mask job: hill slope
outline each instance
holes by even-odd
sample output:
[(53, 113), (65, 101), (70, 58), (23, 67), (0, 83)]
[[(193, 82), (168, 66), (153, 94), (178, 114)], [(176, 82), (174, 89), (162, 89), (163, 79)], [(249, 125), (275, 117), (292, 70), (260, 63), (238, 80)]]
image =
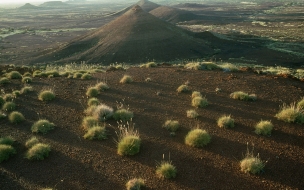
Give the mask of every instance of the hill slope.
[(40, 8), (36, 6), (29, 3), (26, 3), (26, 4), (18, 8), (18, 9), (23, 10), (28, 10), (36, 9)]
[(127, 62), (136, 63), (145, 62), (150, 60), (165, 61), (180, 59), (190, 59), (199, 58), (213, 54), (213, 49), (209, 48), (202, 39), (196, 39), (192, 33), (161, 20), (144, 11), (137, 5), (130, 10), (115, 20), (104, 26), (79, 38), (74, 40), (65, 46), (35, 60), (34, 62), (57, 61), (83, 61), (99, 63)]

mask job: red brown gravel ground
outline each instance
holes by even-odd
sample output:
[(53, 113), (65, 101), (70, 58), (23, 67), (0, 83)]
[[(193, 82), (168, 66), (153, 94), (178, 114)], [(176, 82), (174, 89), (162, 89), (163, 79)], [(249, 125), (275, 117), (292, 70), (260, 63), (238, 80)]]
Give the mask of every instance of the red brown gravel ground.
[[(145, 68), (131, 68), (126, 71), (117, 71), (95, 74), (92, 80), (69, 79), (61, 77), (55, 78), (34, 78), (32, 84), (34, 92), (16, 97), (17, 110), (24, 114), (26, 121), (20, 124), (11, 124), (5, 119), (0, 121), (0, 136), (11, 136), (16, 139), (14, 145), (18, 154), (1, 163), (0, 172), (0, 189), (37, 189), (49, 187), (55, 189), (125, 189), (125, 184), (130, 178), (139, 177), (145, 179), (146, 189), (194, 189), (302, 189), (304, 185), (303, 177), (304, 165), (304, 138), (303, 126), (299, 124), (292, 124), (279, 121), (274, 117), (283, 103), (291, 103), (299, 100), (303, 95), (304, 83), (300, 81), (246, 72), (225, 73), (221, 71), (195, 71), (172, 67)], [(87, 88), (106, 78), (110, 89), (97, 96), (100, 101), (116, 109), (116, 101), (123, 101), (134, 113), (135, 128), (139, 130), (142, 143), (140, 153), (134, 156), (118, 156), (115, 144), (117, 125), (114, 120), (107, 120), (107, 128), (110, 135), (108, 139), (103, 141), (90, 141), (83, 139), (84, 132), (80, 126), (86, 106), (87, 98), (85, 94)], [(56, 128), (45, 135), (36, 135), (41, 142), (50, 144), (52, 149), (49, 157), (42, 161), (30, 161), (24, 158), (26, 150), (24, 145), (26, 140), (35, 135), (30, 132), (31, 125), (39, 119), (47, 119), (56, 124)], [(247, 174), (240, 171), (239, 163), (246, 152), (248, 142), (250, 150), (254, 143), (254, 153), (259, 154), (261, 159), (267, 162), (263, 173), (256, 175)], [(186, 118), (186, 110), (193, 109), (191, 105), (191, 93), (177, 93), (176, 88), (187, 81), (192, 90), (200, 91), (208, 100), (210, 104), (205, 108), (196, 109), (200, 116), (197, 120)], [(192, 148), (184, 144), (184, 138), (190, 129), (198, 126), (211, 134), (212, 138), (211, 143), (203, 148)], [(155, 174), (156, 162), (162, 161), (163, 153), (168, 160), (169, 152), (171, 156), (172, 164), (176, 166), (178, 173), (175, 179), (167, 180), (159, 179)], [(270, 137), (260, 136), (254, 133), (254, 125), (261, 120), (271, 120), (274, 125), (274, 129)], [(254, 102), (247, 102), (230, 99), (228, 94), (240, 90), (245, 92), (257, 94), (258, 100)], [(216, 126), (216, 119), (225, 114), (230, 114), (235, 120), (235, 127), (231, 129), (223, 129)], [(46, 88), (55, 89), (56, 99), (48, 103), (37, 100), (38, 92)], [(174, 138), (162, 126), (167, 119), (177, 119), (181, 125)], [(23, 86), (20, 80), (12, 80), (12, 84), (2, 87), (8, 93), (11, 89), (18, 90)], [(119, 80), (125, 73), (133, 76), (134, 82), (129, 84), (119, 84)], [(151, 78), (152, 82), (144, 82), (147, 77)], [(215, 88), (221, 88), (222, 92), (215, 92)]]

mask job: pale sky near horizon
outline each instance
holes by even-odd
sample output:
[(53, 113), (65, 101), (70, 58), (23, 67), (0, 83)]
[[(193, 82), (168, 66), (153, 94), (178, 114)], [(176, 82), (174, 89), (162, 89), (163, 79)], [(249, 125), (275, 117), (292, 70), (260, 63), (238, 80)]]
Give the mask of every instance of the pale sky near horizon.
[[(33, 3), (42, 3), (48, 1), (52, 1), (50, 0), (0, 0), (0, 4), (18, 4)], [(59, 0), (62, 1), (67, 1), (65, 0)]]

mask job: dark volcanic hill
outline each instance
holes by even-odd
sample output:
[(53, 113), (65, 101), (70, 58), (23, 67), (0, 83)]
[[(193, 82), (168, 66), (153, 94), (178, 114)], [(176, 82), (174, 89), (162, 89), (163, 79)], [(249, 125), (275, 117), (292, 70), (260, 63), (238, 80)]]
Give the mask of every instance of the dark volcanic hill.
[(40, 8), (36, 6), (29, 3), (26, 3), (26, 4), (18, 8), (19, 9), (24, 10), (28, 10), (36, 9)]
[(176, 23), (180, 22), (189, 21), (195, 20), (202, 19), (202, 17), (185, 10), (182, 10), (171, 7), (163, 6), (161, 6), (153, 10), (149, 13), (163, 20), (165, 20), (172, 23)]
[(38, 6), (43, 7), (51, 7), (49, 8), (53, 7), (57, 7), (55, 8), (59, 7), (57, 8), (64, 7), (68, 6), (69, 5), (61, 1), (49, 1), (44, 3)]
[(140, 63), (152, 60), (159, 61), (169, 61), (179, 59), (190, 59), (201, 58), (205, 56), (209, 56), (213, 54), (213, 49), (207, 46), (205, 41), (202, 39), (195, 38), (193, 33), (161, 20), (142, 10), (138, 4), (123, 15), (106, 25), (96, 30), (78, 38), (72, 41), (68, 44), (48, 54), (35, 59), (33, 62), (41, 62), (56, 61), (60, 62), (81, 61), (86, 61), (92, 63), (99, 63), (101, 62), (107, 64), (115, 62)]

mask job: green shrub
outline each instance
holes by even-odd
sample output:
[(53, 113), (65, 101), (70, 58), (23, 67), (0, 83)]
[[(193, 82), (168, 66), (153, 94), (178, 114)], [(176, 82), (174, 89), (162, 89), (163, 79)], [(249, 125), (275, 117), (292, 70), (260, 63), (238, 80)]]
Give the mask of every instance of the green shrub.
[(48, 71), (44, 73), (48, 76), (57, 77), (61, 76), (60, 75), (59, 72), (55, 70), (51, 70), (53, 71)]
[(234, 119), (231, 118), (231, 116), (224, 116), (220, 117), (217, 121), (217, 125), (221, 128), (233, 128), (234, 126)]
[(185, 144), (194, 147), (201, 147), (205, 146), (210, 142), (211, 138), (211, 137), (207, 132), (207, 131), (200, 129), (193, 129), (186, 135), (185, 140)]
[(16, 90), (12, 92), (12, 95), (15, 97), (17, 97), (22, 93), (18, 90)]
[(271, 135), (271, 132), (273, 128), (273, 123), (272, 125), (271, 121), (265, 121), (261, 120), (255, 127), (255, 133), (261, 135), (259, 134), (266, 135)]
[(141, 68), (148, 68), (155, 67), (158, 65), (154, 62), (148, 62), (148, 63), (140, 65)]
[(297, 107), (293, 104), (289, 105), (291, 106), (283, 105), (283, 106), (280, 112), (274, 116), (279, 120), (280, 120), (291, 123), (304, 123), (304, 117), (303, 110), (298, 107)]
[(90, 87), (88, 88), (86, 93), (87, 97), (96, 97), (99, 93), (99, 92), (98, 88), (94, 87)]
[(4, 111), (11, 112), (9, 111), (14, 111), (16, 107), (16, 104), (13, 102), (7, 102), (2, 106), (2, 110)]
[(297, 107), (300, 109), (304, 109), (304, 99), (300, 100), (297, 104)]
[(165, 128), (171, 132), (176, 132), (178, 130), (179, 126), (179, 122), (175, 120), (167, 120), (163, 126)]
[(0, 80), (0, 84), (3, 85), (10, 83), (9, 79), (6, 77), (2, 77)]
[(25, 119), (22, 113), (15, 111), (14, 111), (10, 113), (8, 119), (9, 117), (9, 121), (12, 123), (19, 123), (25, 120)]
[(82, 125), (83, 129), (87, 131), (88, 130), (93, 127), (98, 125), (98, 120), (95, 118), (91, 116), (86, 116), (88, 117), (84, 117), (82, 121)]
[(26, 141), (25, 146), (28, 148), (30, 148), (36, 144), (40, 143), (39, 142), (39, 141), (36, 137), (32, 137), (32, 138)]
[(50, 146), (46, 144), (40, 143), (38, 143), (34, 145), (26, 152), (26, 158), (30, 160), (43, 160), (47, 157), (48, 157), (51, 150)]
[(23, 87), (20, 91), (21, 94), (26, 94), (33, 91), (33, 88), (30, 86), (27, 86)]
[(245, 93), (241, 91), (236, 91), (238, 92), (234, 92), (230, 94), (230, 98), (239, 100), (248, 101), (255, 101), (257, 98), (258, 97), (254, 94), (249, 95), (248, 93)]
[(92, 75), (88, 73), (86, 73), (82, 75), (81, 78), (81, 79), (86, 80), (92, 79)]
[(9, 157), (10, 157), (15, 154), (16, 154), (16, 150), (10, 145), (0, 144), (0, 163), (4, 161), (9, 159)]
[(119, 109), (118, 111), (117, 109), (113, 115), (113, 118), (116, 120), (128, 121), (132, 119), (134, 115), (133, 116), (133, 112), (130, 111), (125, 109)]
[(190, 118), (196, 118), (200, 115), (194, 110), (187, 110), (186, 113), (187, 113), (187, 117)]
[(125, 75), (121, 78), (120, 83), (125, 84), (125, 83), (129, 83), (133, 82), (133, 81), (132, 77), (128, 75)]
[(13, 144), (15, 140), (11, 137), (1, 137), (0, 140), (0, 144), (8, 145), (12, 145)]
[(95, 87), (100, 91), (104, 91), (109, 89), (109, 87), (106, 83), (102, 82), (100, 82), (96, 84)]
[(265, 166), (265, 163), (259, 158), (259, 154), (256, 156), (253, 155), (253, 152), (249, 152), (248, 148), (244, 159), (240, 161), (241, 172), (242, 171), (248, 173), (257, 174), (261, 172)]
[(134, 126), (129, 126), (125, 127), (121, 126), (119, 129), (118, 136), (118, 146), (117, 153), (120, 155), (134, 155), (138, 153), (140, 149), (141, 139), (140, 139), (138, 131), (134, 129)]
[(141, 187), (144, 187), (145, 184), (143, 179), (141, 178), (134, 178), (130, 180), (126, 183), (126, 186), (127, 190), (141, 190)]
[(196, 62), (191, 62), (189, 63), (184, 66), (186, 69), (201, 70), (211, 70), (218, 69), (219, 67), (218, 65), (212, 62), (200, 62), (202, 63)]
[(208, 102), (206, 98), (205, 97), (201, 97), (197, 96), (199, 97), (194, 97), (192, 100), (192, 106), (197, 107), (202, 107), (200, 108), (205, 107), (208, 105)]
[(50, 101), (54, 99), (55, 97), (55, 95), (53, 91), (51, 90), (44, 90), (40, 92), (38, 96), (38, 99), (42, 101)]
[(202, 97), (201, 93), (197, 91), (193, 91), (191, 96), (192, 98), (192, 99), (196, 97)]
[(32, 78), (30, 77), (23, 77), (22, 80), (23, 83), (31, 83), (32, 82)]
[(52, 123), (47, 120), (39, 119), (41, 120), (39, 120), (32, 125), (31, 130), (34, 133), (40, 133), (38, 132), (45, 134), (50, 130), (54, 129), (54, 125), (55, 127), (54, 123)]
[(178, 93), (187, 92), (189, 91), (189, 87), (186, 85), (182, 85), (178, 87), (177, 90)]
[(33, 75), (29, 72), (26, 72), (21, 76), (26, 77), (31, 77)]
[(85, 139), (94, 140), (94, 139), (101, 140), (107, 139), (107, 131), (105, 127), (105, 126), (96, 126), (89, 128), (87, 132), (84, 136)]
[(101, 103), (100, 102), (97, 98), (90, 98), (88, 101), (88, 106), (96, 106)]
[(112, 117), (113, 115), (113, 108), (110, 107), (104, 104), (100, 104), (100, 105), (93, 107), (92, 116), (100, 121), (104, 121)]
[(14, 101), (12, 100), (16, 97), (14, 95), (9, 93), (10, 94), (5, 94), (3, 98), (4, 98), (5, 101)]
[(35, 77), (40, 77), (42, 72), (39, 70), (35, 70), (37, 71), (34, 71), (32, 76)]
[(7, 77), (11, 79), (21, 79), (22, 77), (22, 75), (17, 71), (11, 71), (11, 72), (7, 74)]
[(175, 178), (177, 173), (176, 167), (173, 165), (172, 165), (171, 161), (162, 161), (161, 163), (157, 165), (156, 171), (156, 175), (160, 178), (167, 178), (165, 179)]

